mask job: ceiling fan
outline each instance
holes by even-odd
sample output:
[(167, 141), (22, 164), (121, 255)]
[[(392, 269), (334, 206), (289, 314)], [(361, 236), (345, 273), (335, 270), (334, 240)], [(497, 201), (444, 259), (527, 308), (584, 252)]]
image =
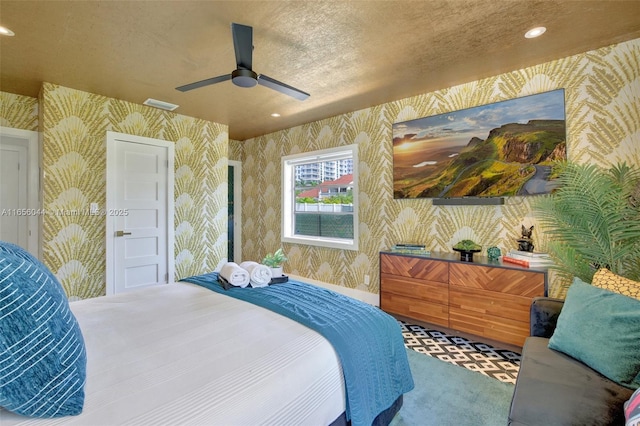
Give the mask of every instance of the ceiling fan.
[(176, 89), (183, 92), (218, 83), (231, 79), (234, 84), (241, 87), (253, 87), (258, 84), (295, 98), (301, 100), (308, 98), (309, 94), (293, 87), (262, 74), (258, 74), (252, 70), (253, 36), (253, 31), (252, 27), (235, 23), (232, 23), (231, 26), (236, 58), (237, 68), (232, 73), (211, 78), (177, 87)]

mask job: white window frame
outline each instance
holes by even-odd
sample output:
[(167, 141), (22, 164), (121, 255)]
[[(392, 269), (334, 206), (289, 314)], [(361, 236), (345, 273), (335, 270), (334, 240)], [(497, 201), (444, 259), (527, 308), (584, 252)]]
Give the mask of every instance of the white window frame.
[[(358, 203), (358, 144), (344, 146), (292, 155), (282, 157), (282, 242), (350, 250), (359, 250), (358, 240), (359, 228)], [(301, 235), (295, 235), (294, 224), (295, 194), (295, 166), (306, 163), (337, 160), (351, 157), (353, 161), (353, 239), (332, 238)]]

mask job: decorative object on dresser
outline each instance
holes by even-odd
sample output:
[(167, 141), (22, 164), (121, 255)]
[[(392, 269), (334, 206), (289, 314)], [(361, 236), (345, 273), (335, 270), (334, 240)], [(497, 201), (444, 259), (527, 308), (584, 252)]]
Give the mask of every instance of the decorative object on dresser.
[(502, 261), (504, 262), (513, 263), (528, 267), (549, 267), (555, 264), (552, 259), (547, 253), (536, 252), (538, 253), (516, 250), (509, 250), (506, 255), (502, 256)]
[(528, 260), (521, 259), (515, 258), (508, 256), (502, 256), (502, 261), (504, 262), (516, 264), (524, 267), (528, 267), (530, 266)]
[(499, 259), (501, 255), (501, 251), (500, 248), (493, 246), (494, 247), (489, 247), (487, 250), (487, 256), (490, 261), (495, 261)]
[(471, 262), (473, 261), (473, 253), (480, 252), (482, 248), (482, 246), (478, 244), (471, 240), (466, 239), (462, 240), (453, 246), (453, 250), (460, 252), (460, 261)]
[(392, 246), (391, 251), (393, 252), (411, 254), (425, 255), (429, 255), (430, 251), (426, 250), (426, 246), (422, 244), (404, 243), (397, 243)]
[(529, 332), (529, 306), (534, 297), (547, 295), (547, 268), (526, 268), (512, 264), (489, 262), (486, 257), (478, 257), (472, 262), (463, 262), (453, 253), (432, 252), (429, 258), (382, 251), (380, 255), (380, 305), (383, 310), (403, 317), (441, 326), (521, 347)]
[(521, 238), (517, 240), (518, 244), (518, 250), (528, 252), (533, 252), (534, 248), (533, 241), (531, 237), (533, 230), (534, 226), (527, 228), (523, 225), (521, 225)]

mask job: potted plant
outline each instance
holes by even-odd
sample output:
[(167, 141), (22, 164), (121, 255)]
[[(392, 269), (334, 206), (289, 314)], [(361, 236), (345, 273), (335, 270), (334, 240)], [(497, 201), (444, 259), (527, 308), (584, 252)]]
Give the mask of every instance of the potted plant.
[(555, 268), (563, 279), (563, 287), (572, 282), (573, 277), (578, 277), (585, 282), (591, 282), (594, 274), (600, 267), (605, 267), (617, 274), (633, 280), (640, 280), (640, 196), (640, 169), (636, 166), (629, 166), (625, 163), (615, 165), (607, 170), (594, 165), (583, 165), (567, 162), (554, 166), (559, 173), (557, 190), (549, 196), (543, 197), (531, 204), (549, 238), (548, 251), (555, 262)]
[(280, 248), (273, 253), (268, 253), (262, 261), (262, 265), (263, 264), (271, 268), (273, 277), (281, 277), (283, 274), (283, 269), (282, 264), (288, 260), (284, 253), (282, 248)]
[(470, 262), (474, 261), (473, 260), (473, 253), (482, 251), (482, 246), (478, 244), (471, 240), (466, 239), (462, 240), (453, 246), (453, 250), (460, 252), (460, 261)]

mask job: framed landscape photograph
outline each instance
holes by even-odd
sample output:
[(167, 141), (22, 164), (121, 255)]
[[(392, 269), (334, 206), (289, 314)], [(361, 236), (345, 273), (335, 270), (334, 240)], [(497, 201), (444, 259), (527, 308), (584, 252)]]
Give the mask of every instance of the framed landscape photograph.
[(550, 193), (555, 187), (551, 171), (553, 162), (567, 159), (564, 88), (547, 92), (393, 124), (393, 159), (394, 199), (417, 198), (442, 198), (523, 196)]

